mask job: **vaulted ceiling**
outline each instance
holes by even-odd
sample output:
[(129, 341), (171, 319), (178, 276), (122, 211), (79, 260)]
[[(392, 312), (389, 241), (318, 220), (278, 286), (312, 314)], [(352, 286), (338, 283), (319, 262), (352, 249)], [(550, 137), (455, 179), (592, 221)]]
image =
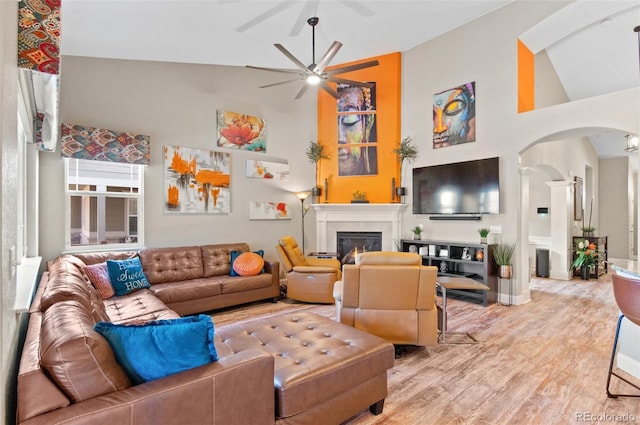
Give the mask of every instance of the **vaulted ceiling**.
[[(331, 63), (338, 64), (398, 51), (402, 52), (509, 4), (514, 0), (385, 0), (275, 0), (173, 0), (63, 0), (62, 5), (63, 30), (61, 51), (63, 55), (240, 66), (251, 65), (292, 69), (296, 66), (272, 45), (278, 42), (305, 64), (312, 62), (311, 30), (306, 21), (312, 15), (321, 19), (316, 28), (316, 58), (320, 57), (336, 39), (344, 44)], [(595, 0), (564, 1), (567, 6), (523, 35), (525, 39), (547, 53), (570, 100), (575, 100), (640, 86), (639, 39), (633, 28), (640, 24), (640, 5), (637, 1)], [(623, 134), (590, 134), (593, 145), (601, 157), (623, 156)], [(265, 73), (264, 84), (283, 80), (276, 74)]]

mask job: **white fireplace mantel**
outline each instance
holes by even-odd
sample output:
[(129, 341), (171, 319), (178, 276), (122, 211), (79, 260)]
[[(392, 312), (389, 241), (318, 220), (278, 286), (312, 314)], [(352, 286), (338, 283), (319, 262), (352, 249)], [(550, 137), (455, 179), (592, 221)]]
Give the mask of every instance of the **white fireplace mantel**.
[(382, 232), (382, 251), (394, 251), (394, 241), (399, 241), (401, 236), (402, 212), (406, 209), (407, 204), (353, 203), (355, 204), (312, 204), (316, 217), (316, 251), (321, 252), (337, 252), (337, 231), (375, 231)]

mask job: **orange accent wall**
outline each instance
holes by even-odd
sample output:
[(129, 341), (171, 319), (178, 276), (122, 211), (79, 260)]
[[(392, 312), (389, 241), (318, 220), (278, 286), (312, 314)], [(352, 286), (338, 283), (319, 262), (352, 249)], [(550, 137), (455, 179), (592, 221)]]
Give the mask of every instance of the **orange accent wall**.
[(534, 55), (522, 41), (518, 39), (518, 113), (530, 111), (535, 108), (535, 98), (534, 65)]
[[(373, 60), (379, 60), (378, 66), (337, 75), (341, 78), (367, 82), (376, 81), (377, 159), (378, 174), (365, 176), (338, 176), (338, 155), (337, 100), (323, 90), (318, 90), (318, 142), (324, 146), (331, 157), (329, 160), (322, 160), (319, 164), (319, 185), (324, 189), (324, 180), (328, 178), (328, 203), (349, 203), (353, 198), (352, 193), (356, 191), (365, 192), (370, 203), (388, 203), (393, 202), (391, 190), (392, 177), (396, 179), (396, 186), (399, 186), (400, 168), (396, 155), (392, 151), (401, 140), (401, 53), (398, 52), (334, 66), (334, 68)], [(320, 198), (324, 201), (324, 192)], [(336, 84), (331, 84), (334, 89)]]

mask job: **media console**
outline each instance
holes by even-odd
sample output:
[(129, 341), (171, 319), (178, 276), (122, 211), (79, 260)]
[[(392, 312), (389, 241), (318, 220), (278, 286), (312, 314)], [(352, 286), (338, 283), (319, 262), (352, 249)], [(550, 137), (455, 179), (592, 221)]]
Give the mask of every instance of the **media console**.
[[(423, 264), (438, 267), (438, 276), (462, 276), (470, 278), (489, 286), (490, 291), (466, 290), (447, 290), (447, 296), (479, 303), (485, 306), (496, 302), (498, 281), (497, 274), (498, 269), (493, 256), (494, 245), (486, 244), (424, 240), (402, 239), (400, 248), (405, 252), (416, 252), (421, 255)], [(466, 256), (464, 256), (466, 247)]]

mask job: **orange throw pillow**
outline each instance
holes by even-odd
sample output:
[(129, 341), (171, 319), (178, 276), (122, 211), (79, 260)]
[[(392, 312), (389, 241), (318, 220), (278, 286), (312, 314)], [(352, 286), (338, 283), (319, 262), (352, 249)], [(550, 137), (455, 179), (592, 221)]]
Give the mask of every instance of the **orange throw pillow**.
[(235, 260), (233, 264), (233, 268), (236, 273), (242, 276), (251, 276), (259, 274), (262, 270), (264, 266), (264, 259), (258, 254), (251, 252), (245, 252), (238, 256)]

